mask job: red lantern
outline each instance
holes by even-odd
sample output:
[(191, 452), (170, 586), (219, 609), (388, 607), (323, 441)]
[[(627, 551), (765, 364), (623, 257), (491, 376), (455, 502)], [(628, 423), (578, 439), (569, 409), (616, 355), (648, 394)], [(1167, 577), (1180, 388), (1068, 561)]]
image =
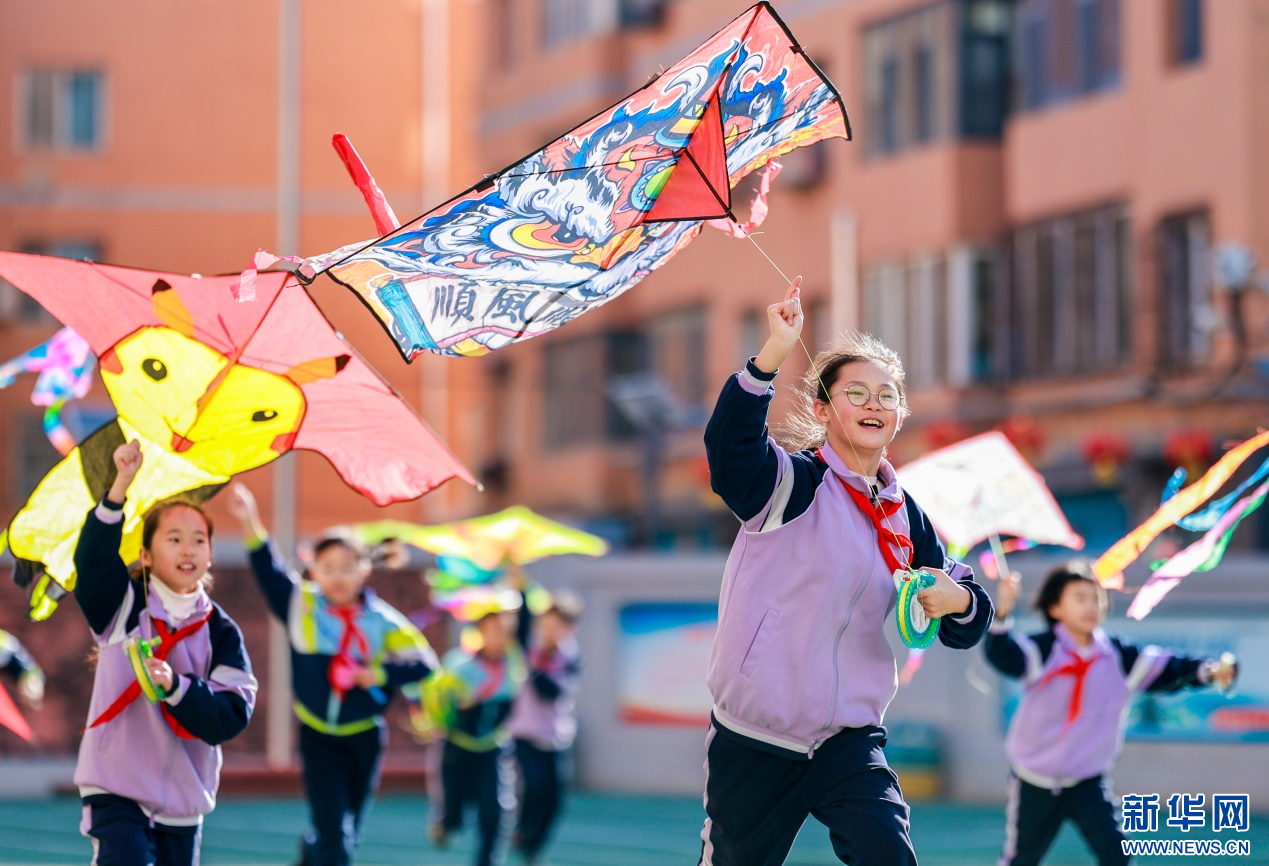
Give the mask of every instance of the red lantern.
[(1085, 459), (1090, 463), (1094, 478), (1103, 486), (1113, 485), (1118, 479), (1119, 468), (1129, 457), (1129, 443), (1123, 438), (1113, 433), (1101, 432), (1092, 434), (1085, 439), (1082, 449)]
[(1006, 419), (998, 428), (1011, 442), (1029, 463), (1036, 464), (1043, 451), (1045, 443), (1045, 437), (1043, 431), (1034, 419), (1022, 416), (1015, 416)]
[(1170, 466), (1183, 468), (1190, 479), (1197, 478), (1210, 464), (1212, 457), (1211, 441), (1208, 434), (1199, 430), (1192, 429), (1176, 431), (1170, 434), (1165, 441), (1163, 452), (1165, 459)]

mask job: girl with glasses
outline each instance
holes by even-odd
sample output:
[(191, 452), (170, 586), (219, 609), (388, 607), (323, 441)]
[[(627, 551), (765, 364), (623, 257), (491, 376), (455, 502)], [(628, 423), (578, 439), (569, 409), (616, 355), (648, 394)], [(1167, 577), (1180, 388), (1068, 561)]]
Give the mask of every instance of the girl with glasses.
[(848, 334), (813, 362), (803, 414), (793, 423), (791, 447), (783, 447), (768, 435), (767, 415), (778, 370), (798, 343), (803, 325), (799, 277), (767, 312), (770, 335), (760, 352), (725, 383), (705, 434), (712, 487), (742, 522), (722, 579), (718, 629), (707, 680), (715, 703), (707, 743), (706, 818), (700, 862), (706, 866), (767, 866), (783, 862), (803, 822), (811, 815), (828, 827), (836, 856), (855, 866), (903, 866), (917, 863), (909, 835), (909, 809), (882, 751), (887, 736), (880, 720), (897, 687), (895, 657), (882, 628), (896, 606), (896, 585), (911, 568), (927, 570), (937, 581), (917, 596), (928, 616), (942, 618), (937, 637), (948, 647), (963, 649), (979, 643), (992, 619), (992, 604), (966, 565), (949, 559), (921, 509), (902, 491), (884, 454), (906, 417), (902, 364), (897, 354), (870, 335)]

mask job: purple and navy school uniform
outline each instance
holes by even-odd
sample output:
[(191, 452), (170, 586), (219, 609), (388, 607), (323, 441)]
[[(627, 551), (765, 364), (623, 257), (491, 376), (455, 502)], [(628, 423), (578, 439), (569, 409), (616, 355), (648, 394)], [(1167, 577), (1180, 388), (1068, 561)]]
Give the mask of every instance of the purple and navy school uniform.
[(1012, 633), (1009, 619), (992, 625), (985, 646), (986, 660), (1003, 675), (1021, 680), (1024, 692), (1006, 738), (1006, 752), (1011, 768), (1008, 793), (1006, 838), (1000, 866), (1031, 866), (1040, 862), (1064, 822), (1071, 819), (1103, 865), (1128, 863), (1120, 844), (1122, 836), (1107, 778), (1123, 746), (1125, 717), (1132, 697), (1142, 692), (1169, 692), (1204, 684), (1201, 673), (1203, 660), (1184, 657), (1155, 646), (1136, 647), (1096, 629), (1090, 647), (1080, 647), (1061, 623), (1031, 636)]
[(887, 520), (890, 529), (912, 540), (911, 566), (941, 568), (971, 593), (971, 607), (964, 615), (943, 617), (937, 634), (943, 645), (962, 650), (978, 643), (992, 619), (992, 603), (967, 566), (949, 558), (921, 508), (900, 489), (892, 465), (882, 459), (876, 492), (827, 445), (817, 451), (786, 452), (768, 435), (767, 414), (774, 392), (773, 377), (750, 363), (725, 383), (704, 434), (712, 487), (743, 523), (727, 561), (719, 603), (719, 622), (707, 679), (715, 703), (707, 743), (706, 817), (700, 862), (706, 866), (781, 863), (808, 815), (827, 825), (838, 858), (859, 866), (902, 866), (917, 862), (908, 833), (908, 808), (885, 757), (884, 711), (897, 690), (897, 666), (883, 628), (898, 601), (894, 579), (880, 552), (877, 528), (844, 486), (898, 508)]
[[(202, 592), (187, 619), (172, 623), (157, 590), (131, 578), (119, 554), (123, 521), (122, 505), (105, 500), (86, 517), (74, 556), (79, 579), (74, 592), (99, 648), (87, 728), (83, 735), (74, 779), (85, 805), (82, 831), (93, 839), (98, 866), (144, 862), (180, 864), (196, 862), (202, 817), (215, 806), (221, 763), (220, 744), (243, 732), (251, 717), (257, 689), (241, 633), (234, 621)], [(160, 626), (174, 632), (202, 618), (203, 624), (169, 649), (166, 660), (174, 672), (174, 688), (158, 708), (139, 698), (117, 710), (118, 700), (137, 681), (123, 647), (128, 638), (153, 636)]]

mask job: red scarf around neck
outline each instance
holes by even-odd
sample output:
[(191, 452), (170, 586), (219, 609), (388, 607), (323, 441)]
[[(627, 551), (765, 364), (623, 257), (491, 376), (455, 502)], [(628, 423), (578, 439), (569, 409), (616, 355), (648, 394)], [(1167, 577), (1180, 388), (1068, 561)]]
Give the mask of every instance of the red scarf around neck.
[[(914, 546), (910, 538), (890, 529), (889, 520), (904, 505), (903, 498), (893, 502), (870, 497), (851, 486), (845, 478), (838, 476), (843, 486), (864, 514), (870, 518), (878, 534), (879, 548), (884, 560), (892, 573), (896, 571), (907, 571), (912, 561)], [(901, 561), (892, 548), (898, 548), (905, 561)], [(823, 461), (822, 450), (815, 453)]]
[[(211, 616), (210, 610), (206, 615), (185, 625), (173, 632), (165, 621), (151, 616), (154, 631), (160, 639), (160, 645), (153, 650), (153, 657), (165, 661), (174, 646), (204, 626)], [(141, 685), (135, 679), (104, 712), (89, 724), (85, 730), (104, 724), (114, 719), (128, 706), (141, 696)], [(175, 719), (166, 703), (159, 703), (162, 714), (172, 731), (179, 737), (185, 739), (196, 739)]]
[(1090, 668), (1102, 655), (1096, 654), (1086, 658), (1067, 650), (1071, 657), (1070, 661), (1063, 665), (1050, 670), (1040, 681), (1038, 685), (1043, 686), (1059, 676), (1071, 676), (1075, 679), (1067, 710), (1064, 727), (1073, 723), (1078, 717), (1082, 708), (1082, 699), (1086, 678)]

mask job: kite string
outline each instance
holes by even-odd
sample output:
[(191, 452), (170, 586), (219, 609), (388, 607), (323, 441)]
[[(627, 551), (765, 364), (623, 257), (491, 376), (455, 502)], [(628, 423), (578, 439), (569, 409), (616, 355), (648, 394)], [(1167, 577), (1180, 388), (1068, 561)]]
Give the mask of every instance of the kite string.
[[(822, 392), (829, 396), (828, 404), (837, 420), (856, 459), (857, 465), (862, 467), (863, 463), (850, 435), (846, 431), (846, 426), (837, 409), (815, 362), (799, 331), (797, 338), (810, 364), (810, 369)], [(746, 232), (746, 237), (787, 283), (792, 283), (780, 267), (754, 239), (754, 233)], [(891, 534), (897, 536), (888, 518), (879, 504), (877, 493), (869, 484), (873, 504)], [(906, 557), (906, 548), (900, 547), (899, 552), (905, 559), (904, 565), (908, 571), (912, 571), (912, 563), (910, 558)]]

